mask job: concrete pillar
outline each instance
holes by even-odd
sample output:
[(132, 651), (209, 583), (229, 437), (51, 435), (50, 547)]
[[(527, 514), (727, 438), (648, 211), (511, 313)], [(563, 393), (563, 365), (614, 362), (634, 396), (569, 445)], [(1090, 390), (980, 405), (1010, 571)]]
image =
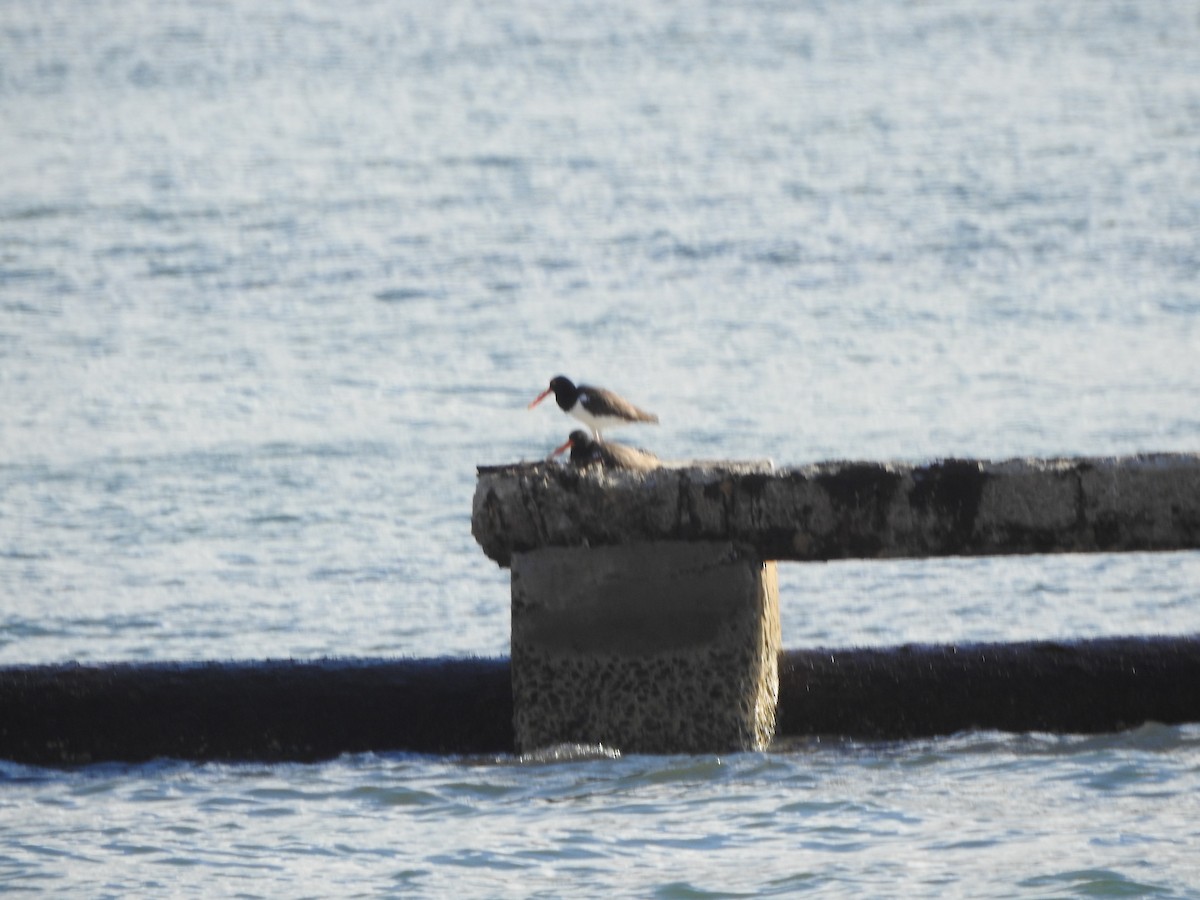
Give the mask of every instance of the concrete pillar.
[(515, 740), (520, 753), (562, 743), (600, 744), (627, 752), (710, 753), (762, 749), (769, 744), (775, 729), (780, 637), (776, 566), (728, 542), (663, 542), (588, 548), (543, 548), (513, 555), (511, 566), (512, 604), (512, 668)]

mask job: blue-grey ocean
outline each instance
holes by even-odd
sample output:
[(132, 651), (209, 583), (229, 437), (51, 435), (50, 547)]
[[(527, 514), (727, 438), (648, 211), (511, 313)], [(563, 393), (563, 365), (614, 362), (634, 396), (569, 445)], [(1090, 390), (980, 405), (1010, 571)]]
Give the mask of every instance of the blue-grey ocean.
[[(660, 415), (662, 424), (615, 435), (669, 458), (769, 458), (778, 463), (1111, 454), (1200, 450), (1200, 5), (1192, 0), (724, 0), (239, 2), (227, 0), (4, 0), (0, 5), (0, 663), (508, 654), (508, 581), (469, 534), (475, 465), (544, 457), (571, 428), (553, 404), (524, 408), (556, 373), (607, 386)], [(580, 751), (533, 759), (363, 755), (312, 765), (101, 765), (59, 771), (0, 762), (0, 891), (64, 897), (1059, 896), (1200, 896), (1200, 726), (1151, 726), (1111, 736), (979, 733), (905, 743), (804, 742), (764, 754), (667, 758)], [(1200, 632), (1200, 553), (781, 565), (784, 643), (789, 648)]]

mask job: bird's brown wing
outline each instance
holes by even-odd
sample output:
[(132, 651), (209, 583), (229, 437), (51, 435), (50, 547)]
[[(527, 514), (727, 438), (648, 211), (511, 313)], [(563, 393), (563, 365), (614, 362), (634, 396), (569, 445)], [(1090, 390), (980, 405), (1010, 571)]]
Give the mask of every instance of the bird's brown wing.
[(658, 423), (658, 415), (642, 410), (610, 390), (584, 385), (579, 386), (580, 399), (594, 416), (613, 416), (632, 421)]
[(601, 449), (601, 460), (609, 467), (642, 470), (656, 468), (660, 465), (658, 458), (649, 452), (613, 442), (606, 442), (599, 445)]

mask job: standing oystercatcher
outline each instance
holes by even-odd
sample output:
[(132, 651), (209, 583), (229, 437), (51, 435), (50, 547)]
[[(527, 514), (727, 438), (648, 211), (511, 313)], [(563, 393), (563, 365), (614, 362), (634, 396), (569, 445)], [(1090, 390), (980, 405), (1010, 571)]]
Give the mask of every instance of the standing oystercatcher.
[(584, 430), (575, 430), (570, 433), (568, 441), (549, 454), (552, 458), (570, 449), (570, 463), (578, 469), (597, 463), (607, 468), (644, 469), (657, 468), (660, 464), (657, 457), (649, 452), (617, 443), (595, 441)]
[(551, 380), (548, 388), (529, 404), (528, 408), (535, 406), (553, 392), (558, 406), (565, 412), (587, 425), (599, 441), (603, 430), (632, 423), (655, 423), (659, 421), (657, 415), (643, 411), (616, 394), (606, 389), (585, 385), (576, 385), (565, 376), (559, 375)]

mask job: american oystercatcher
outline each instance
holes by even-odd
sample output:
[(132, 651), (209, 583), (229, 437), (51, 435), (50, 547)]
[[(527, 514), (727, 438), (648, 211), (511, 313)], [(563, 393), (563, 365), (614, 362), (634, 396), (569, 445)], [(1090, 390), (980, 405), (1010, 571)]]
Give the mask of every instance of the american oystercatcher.
[(616, 394), (606, 389), (585, 385), (576, 385), (565, 376), (559, 375), (551, 380), (548, 388), (529, 404), (528, 408), (534, 407), (550, 394), (554, 394), (558, 406), (565, 412), (587, 425), (598, 440), (604, 430), (623, 425), (635, 423), (655, 423), (659, 421), (657, 415), (643, 411)]
[(584, 430), (573, 430), (569, 436), (568, 441), (549, 454), (552, 458), (570, 449), (570, 463), (579, 468), (598, 463), (608, 468), (649, 469), (658, 467), (660, 464), (656, 456), (648, 452), (621, 444), (594, 440)]

